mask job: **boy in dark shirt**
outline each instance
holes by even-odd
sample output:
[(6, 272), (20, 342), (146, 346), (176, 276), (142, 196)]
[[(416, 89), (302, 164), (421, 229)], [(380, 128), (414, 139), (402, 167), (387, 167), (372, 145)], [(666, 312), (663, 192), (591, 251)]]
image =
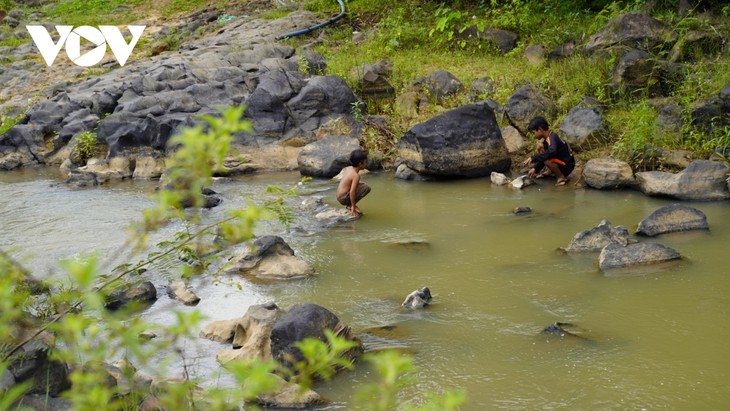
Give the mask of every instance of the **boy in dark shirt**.
[[(549, 125), (545, 118), (539, 116), (532, 119), (528, 126), (528, 131), (532, 132), (535, 137), (540, 140), (544, 149), (538, 151), (538, 153), (527, 158), (527, 159), (521, 163), (525, 166), (534, 163), (533, 167), (528, 171), (528, 176), (533, 177), (536, 173), (540, 173), (537, 178), (550, 174), (554, 175), (557, 179), (556, 186), (561, 186), (566, 184), (568, 180), (567, 178), (575, 167), (575, 160), (572, 151), (567, 143), (560, 138), (557, 134), (549, 130)], [(539, 172), (545, 167), (549, 170), (543, 174)]]

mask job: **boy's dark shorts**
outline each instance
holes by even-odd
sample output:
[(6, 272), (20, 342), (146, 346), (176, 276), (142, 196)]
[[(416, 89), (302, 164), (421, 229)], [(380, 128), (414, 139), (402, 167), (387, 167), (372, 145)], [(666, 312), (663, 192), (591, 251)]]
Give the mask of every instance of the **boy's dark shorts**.
[[(358, 202), (368, 194), (372, 190), (367, 184), (363, 182), (359, 182), (356, 191), (356, 202)], [(337, 198), (339, 203), (345, 206), (351, 206), (350, 200), (350, 196), (349, 192), (345, 192)]]
[(548, 161), (557, 164), (562, 174), (566, 177), (570, 175), (574, 169), (575, 167), (575, 162), (571, 161), (566, 164), (566, 163), (560, 160), (553, 158), (546, 160)]

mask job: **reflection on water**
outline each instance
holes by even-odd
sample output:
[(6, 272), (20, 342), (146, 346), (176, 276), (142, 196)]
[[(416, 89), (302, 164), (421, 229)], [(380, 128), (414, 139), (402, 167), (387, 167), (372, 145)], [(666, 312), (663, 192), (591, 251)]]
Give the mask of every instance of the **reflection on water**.
[[(290, 228), (273, 222), (262, 225), (258, 232), (283, 235), (299, 255), (314, 263), (318, 274), (314, 278), (284, 283), (254, 284), (240, 278), (241, 289), (202, 278), (193, 283), (203, 299), (198, 307), (208, 318), (221, 319), (242, 315), (250, 304), (274, 301), (283, 308), (305, 301), (324, 305), (363, 334), (368, 348), (397, 347), (415, 355), (417, 384), (404, 390), (403, 397), (418, 400), (426, 390), (467, 389), (469, 401), (465, 409), (722, 409), (730, 402), (730, 360), (724, 347), (730, 336), (730, 282), (723, 257), (730, 235), (728, 202), (688, 203), (706, 213), (711, 231), (667, 235), (641, 241), (658, 241), (679, 251), (685, 258), (680, 264), (623, 275), (604, 275), (597, 270), (597, 254), (566, 255), (558, 251), (576, 232), (596, 226), (604, 218), (633, 232), (640, 220), (671, 200), (649, 198), (632, 191), (606, 192), (537, 186), (520, 191), (491, 185), (487, 179), (430, 183), (396, 181), (388, 174), (366, 176), (374, 191), (360, 203), (366, 217), (352, 224), (323, 231), (317, 229), (312, 219), (301, 215)], [(88, 190), (73, 190), (53, 184), (54, 179), (42, 176), (0, 175), (0, 248), (12, 247), (34, 271), (49, 272), (58, 258), (72, 257), (94, 249), (111, 258), (126, 238), (123, 227), (150, 204), (146, 197), (154, 185), (136, 182)], [(248, 198), (261, 202), (270, 183), (287, 189), (297, 183), (298, 175), (286, 173), (219, 181), (214, 188), (224, 196), (223, 207), (206, 212), (207, 219), (220, 217), (226, 209), (245, 206)], [(327, 408), (344, 409), (357, 386), (373, 379), (373, 371), (363, 366), (317, 389), (335, 402)], [(188, 348), (201, 375), (218, 369), (214, 357), (221, 344), (195, 340)], [(557, 321), (573, 323), (586, 330), (586, 340), (553, 338), (540, 334), (544, 327)], [(411, 312), (399, 307), (406, 295), (422, 286), (430, 287), (435, 302), (425, 310)], [(171, 308), (190, 309), (173, 303), (163, 294), (146, 314), (153, 321), (168, 322)], [(333, 182), (315, 181), (306, 186), (307, 195), (320, 197), (335, 207)], [(518, 216), (511, 213), (515, 207), (532, 207), (534, 213)], [(293, 207), (302, 199), (289, 199)]]

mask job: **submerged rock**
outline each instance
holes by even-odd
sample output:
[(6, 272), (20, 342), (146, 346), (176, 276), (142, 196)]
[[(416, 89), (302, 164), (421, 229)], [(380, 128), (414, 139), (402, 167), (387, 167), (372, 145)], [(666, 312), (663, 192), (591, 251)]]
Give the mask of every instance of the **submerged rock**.
[(343, 208), (333, 209), (331, 208), (326, 210), (319, 212), (315, 215), (316, 220), (320, 222), (323, 226), (328, 227), (334, 226), (340, 224), (347, 223), (356, 220), (360, 218), (360, 216), (353, 216), (348, 208)]
[(556, 322), (548, 326), (543, 329), (542, 334), (563, 337), (567, 337), (587, 338), (581, 334), (585, 334), (585, 330), (571, 323), (560, 322)]
[(524, 215), (532, 213), (533, 210), (529, 207), (517, 207), (511, 212), (516, 215)]
[(418, 309), (423, 308), (427, 305), (432, 301), (432, 296), (428, 287), (423, 287), (414, 291), (406, 297), (402, 304), (403, 307), (410, 309)]
[(670, 232), (696, 230), (709, 230), (706, 216), (703, 212), (697, 209), (679, 204), (673, 204), (657, 209), (639, 223), (636, 234), (648, 236), (655, 236), (661, 234)]

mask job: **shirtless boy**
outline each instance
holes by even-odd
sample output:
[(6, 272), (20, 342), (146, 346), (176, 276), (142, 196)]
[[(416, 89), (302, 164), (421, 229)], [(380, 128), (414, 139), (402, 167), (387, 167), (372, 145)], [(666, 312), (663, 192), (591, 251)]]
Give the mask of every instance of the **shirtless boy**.
[(350, 159), (352, 167), (348, 168), (339, 184), (336, 193), (336, 197), (339, 203), (349, 208), (353, 216), (359, 216), (363, 214), (356, 204), (372, 190), (366, 183), (360, 181), (359, 171), (365, 169), (367, 156), (362, 150), (359, 149), (352, 152)]

